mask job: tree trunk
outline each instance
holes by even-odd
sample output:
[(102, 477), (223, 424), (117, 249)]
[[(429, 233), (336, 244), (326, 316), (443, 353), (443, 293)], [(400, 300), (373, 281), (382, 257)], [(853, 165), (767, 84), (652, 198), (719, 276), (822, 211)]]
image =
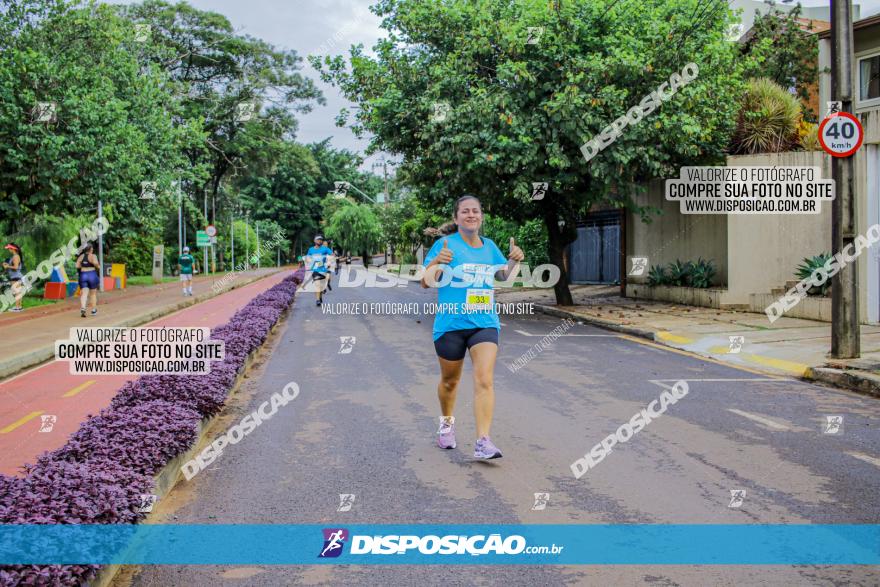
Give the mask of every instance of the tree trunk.
[(543, 217), (548, 233), (550, 263), (559, 268), (561, 273), (559, 281), (554, 285), (554, 289), (557, 305), (566, 306), (574, 306), (573, 300), (568, 283), (568, 273), (564, 261), (564, 252), (566, 244), (563, 233), (558, 224), (558, 219), (554, 210), (546, 207)]

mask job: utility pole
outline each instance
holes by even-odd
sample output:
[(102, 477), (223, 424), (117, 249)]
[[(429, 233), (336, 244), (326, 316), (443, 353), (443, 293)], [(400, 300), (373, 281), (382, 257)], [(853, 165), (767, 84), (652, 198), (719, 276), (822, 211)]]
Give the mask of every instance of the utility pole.
[[(387, 208), (389, 204), (389, 198), (390, 200), (388, 186), (387, 161), (383, 153), (378, 163), (377, 162), (372, 165), (373, 170), (378, 166), (383, 167), (384, 191), (384, 207)], [(393, 254), (391, 257), (391, 261), (389, 261), (389, 253), (390, 247), (388, 243), (386, 243), (384, 253), (385, 259), (385, 263), (393, 262)]]
[(182, 254), (183, 241), (182, 218), (182, 192), (181, 181), (179, 178), (177, 181), (178, 203), (178, 255)]
[[(211, 254), (212, 258), (211, 265), (211, 269), (212, 273), (216, 273), (216, 245), (212, 243), (211, 246)], [(216, 225), (215, 202), (215, 194), (212, 194), (211, 220), (211, 224)]]
[(372, 170), (379, 166), (383, 167), (384, 191), (384, 206), (387, 207), (389, 203), (388, 177), (387, 168), (387, 162), (383, 154), (380, 159), (372, 164)]
[[(182, 199), (183, 195), (181, 190), (180, 208), (181, 218), (182, 242), (182, 246), (186, 246), (187, 240), (186, 222), (185, 217), (182, 213)], [(178, 254), (183, 254), (182, 247)]]
[[(203, 262), (204, 262), (202, 270), (204, 274), (208, 274), (208, 246), (203, 247)], [(205, 187), (204, 198), (204, 214), (206, 223), (211, 224), (208, 220), (207, 207), (207, 190)]]
[[(856, 358), (860, 356), (860, 330), (857, 292), (858, 278), (858, 263), (850, 263), (832, 278), (832, 314), (831, 355), (835, 358)], [(851, 0), (831, 0), (831, 100), (842, 102), (842, 111), (853, 113), (853, 33)], [(850, 157), (832, 157), (832, 175), (836, 188), (836, 196), (832, 203), (832, 254), (842, 251), (847, 245), (852, 244), (856, 235), (854, 187), (854, 159)]]
[(390, 196), (388, 186), (387, 162), (383, 155), (382, 160), (383, 171), (384, 183), (384, 195), (385, 193), (384, 201), (385, 207), (387, 207), (389, 203)]
[[(104, 275), (103, 252), (103, 231), (98, 236), (98, 253), (99, 269), (98, 273), (100, 277), (99, 282), (99, 291), (104, 292)], [(103, 217), (103, 213), (102, 200), (99, 198), (97, 211), (99, 219)]]

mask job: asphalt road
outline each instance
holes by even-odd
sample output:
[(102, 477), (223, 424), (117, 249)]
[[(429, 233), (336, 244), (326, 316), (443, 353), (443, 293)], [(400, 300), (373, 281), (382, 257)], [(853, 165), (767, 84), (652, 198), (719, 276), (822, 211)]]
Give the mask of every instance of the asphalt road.
[[(876, 400), (799, 381), (775, 378), (722, 365), (600, 329), (578, 325), (514, 374), (505, 368), (561, 322), (546, 316), (504, 316), (496, 378), (496, 410), (492, 436), (505, 458), (488, 463), (473, 461), (472, 373), (467, 361), (457, 408), (458, 449), (444, 452), (433, 445), (438, 413), (435, 391), (439, 371), (431, 342), (431, 316), (324, 315), (311, 294), (299, 294), (293, 313), (268, 346), (264, 363), (254, 371), (216, 428), (216, 435), (293, 380), (302, 388), (299, 397), (189, 482), (184, 481), (156, 507), (156, 522), (203, 523), (371, 524), (376, 523), (879, 523), (880, 507), (880, 411)], [(341, 566), (229, 567), (206, 566), (144, 567), (117, 582), (141, 586), (276, 585), (747, 585), (878, 585), (880, 572), (876, 567), (782, 566)], [(681, 378), (688, 382), (690, 393), (580, 479), (575, 479), (569, 465)], [(333, 289), (326, 302), (433, 302), (436, 294), (411, 285), (404, 289)], [(827, 414), (844, 416), (843, 432), (824, 435), (822, 428)], [(356, 495), (351, 511), (337, 512), (340, 494)], [(351, 354), (339, 354), (341, 336), (357, 337)], [(532, 510), (537, 492), (550, 493), (546, 510)], [(733, 488), (747, 491), (741, 506), (729, 507)]]

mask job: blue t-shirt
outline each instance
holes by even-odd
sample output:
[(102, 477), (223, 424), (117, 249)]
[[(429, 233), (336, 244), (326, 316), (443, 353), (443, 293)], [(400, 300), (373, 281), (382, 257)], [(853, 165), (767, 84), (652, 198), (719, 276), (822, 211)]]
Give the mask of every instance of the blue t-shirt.
[(308, 270), (319, 273), (327, 273), (327, 256), (333, 254), (333, 251), (325, 245), (319, 247), (311, 246), (306, 253), (310, 258), (311, 263)]
[(450, 235), (440, 237), (434, 244), (424, 259), (425, 266), (429, 265), (442, 249), (446, 240), (453, 254), (452, 263), (438, 276), (438, 310), (436, 314), (433, 329), (433, 339), (436, 340), (446, 332), (476, 328), (495, 328), (500, 330), (500, 322), (495, 308), (494, 291), (494, 274), (506, 266), (508, 260), (492, 240), (482, 236), (482, 247), (474, 248), (464, 241), (460, 234), (457, 232)]

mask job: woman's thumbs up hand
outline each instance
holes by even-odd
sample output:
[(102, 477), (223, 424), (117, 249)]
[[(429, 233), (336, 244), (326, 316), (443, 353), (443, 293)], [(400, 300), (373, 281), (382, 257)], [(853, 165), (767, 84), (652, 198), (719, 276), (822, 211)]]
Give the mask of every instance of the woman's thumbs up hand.
[(436, 259), (439, 264), (448, 264), (452, 261), (453, 257), (453, 253), (448, 244), (448, 239), (444, 239), (443, 246), (440, 251), (437, 255)]
[(524, 261), (524, 254), (521, 248), (515, 244), (515, 240), (512, 236), (509, 242), (509, 251), (508, 258), (514, 261), (519, 262)]

